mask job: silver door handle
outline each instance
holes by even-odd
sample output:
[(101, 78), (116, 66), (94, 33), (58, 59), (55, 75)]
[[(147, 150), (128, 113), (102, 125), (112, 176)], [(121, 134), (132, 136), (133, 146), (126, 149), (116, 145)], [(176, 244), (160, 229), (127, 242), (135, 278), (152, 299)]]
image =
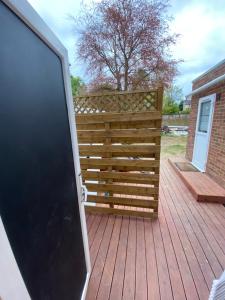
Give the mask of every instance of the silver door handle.
[(86, 202), (87, 200), (87, 189), (85, 185), (81, 185), (82, 195), (82, 202)]

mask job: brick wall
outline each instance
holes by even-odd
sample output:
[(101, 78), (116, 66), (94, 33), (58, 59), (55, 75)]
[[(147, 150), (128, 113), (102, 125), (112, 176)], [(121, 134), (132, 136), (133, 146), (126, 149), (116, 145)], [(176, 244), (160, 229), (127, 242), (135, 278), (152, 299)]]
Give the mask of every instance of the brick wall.
[[(212, 130), (209, 149), (208, 158), (206, 169), (206, 173), (212, 177), (220, 184), (225, 188), (225, 80), (224, 82), (202, 92), (197, 95), (192, 96), (191, 108), (191, 112), (189, 122), (189, 133), (187, 147), (186, 152), (186, 156), (191, 162), (193, 154), (193, 149), (197, 116), (199, 98), (216, 93), (217, 97), (215, 105), (213, 120)], [(225, 62), (219, 69), (212, 72), (193, 82), (193, 90), (208, 82), (225, 73)]]

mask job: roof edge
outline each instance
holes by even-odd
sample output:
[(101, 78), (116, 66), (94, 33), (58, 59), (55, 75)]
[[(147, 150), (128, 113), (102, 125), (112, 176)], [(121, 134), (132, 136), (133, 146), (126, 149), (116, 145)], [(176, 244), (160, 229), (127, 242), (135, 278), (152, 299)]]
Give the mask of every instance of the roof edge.
[(193, 83), (200, 79), (206, 75), (220, 66), (224, 63), (225, 63), (225, 59), (223, 59), (223, 60), (219, 62), (215, 65), (199, 76), (192, 81), (192, 83)]
[(191, 96), (201, 92), (206, 89), (211, 87), (225, 80), (225, 74), (222, 75), (201, 86), (197, 88), (187, 95), (186, 94), (186, 99)]

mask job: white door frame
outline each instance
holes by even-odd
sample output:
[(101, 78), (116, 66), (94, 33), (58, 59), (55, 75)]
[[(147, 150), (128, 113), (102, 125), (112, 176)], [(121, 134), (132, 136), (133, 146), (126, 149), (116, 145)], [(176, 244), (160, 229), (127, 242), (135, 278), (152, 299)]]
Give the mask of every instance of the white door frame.
[(26, 0), (2, 0), (4, 4), (10, 8), (25, 24), (49, 46), (57, 55), (61, 59), (66, 98), (68, 113), (73, 153), (75, 173), (77, 187), (79, 208), (81, 223), (82, 234), (83, 240), (87, 273), (86, 279), (82, 295), (81, 300), (85, 300), (89, 279), (90, 277), (91, 267), (89, 249), (87, 232), (86, 219), (85, 214), (84, 205), (82, 201), (82, 195), (81, 180), (80, 176), (81, 172), (80, 166), (78, 145), (75, 118), (75, 113), (73, 104), (73, 100), (71, 86), (70, 73), (68, 59), (68, 54), (67, 50), (51, 30), (37, 13), (32, 7)]
[[(216, 94), (213, 94), (203, 97), (200, 98), (198, 104), (198, 108), (196, 124), (195, 133), (194, 143), (192, 159), (192, 164), (198, 169), (202, 172), (205, 172), (207, 163), (208, 154), (210, 142), (211, 135), (213, 122), (214, 108), (215, 108)], [(207, 136), (207, 151), (205, 164), (203, 168), (202, 169), (195, 165), (195, 164), (193, 161), (194, 156), (196, 149), (196, 133), (201, 134), (199, 135), (204, 135), (206, 134), (198, 131), (199, 126), (200, 116), (201, 104), (204, 102), (206, 102), (210, 100), (211, 102), (211, 108), (209, 121), (208, 125)]]

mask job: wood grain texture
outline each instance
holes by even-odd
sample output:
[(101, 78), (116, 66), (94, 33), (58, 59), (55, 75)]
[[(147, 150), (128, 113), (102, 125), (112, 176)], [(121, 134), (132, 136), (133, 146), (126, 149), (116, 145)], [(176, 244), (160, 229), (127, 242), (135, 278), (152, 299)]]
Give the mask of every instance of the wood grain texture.
[(133, 195), (146, 196), (157, 195), (158, 193), (158, 188), (150, 187), (134, 186), (118, 184), (102, 184), (90, 183), (86, 183), (86, 188), (87, 186), (88, 191), (107, 192), (111, 192), (115, 194)]
[(128, 209), (120, 208), (122, 209), (105, 207), (97, 206), (85, 206), (85, 210), (87, 213), (106, 214), (116, 215), (127, 216), (133, 216), (146, 218), (150, 218), (152, 219), (157, 218), (157, 213), (150, 211), (145, 211)]
[(110, 159), (104, 158), (100, 159), (92, 158), (80, 158), (81, 167), (83, 166), (94, 169), (104, 167), (110, 166), (115, 167), (121, 167), (119, 166), (126, 167), (135, 167), (135, 169), (140, 167), (141, 168), (147, 169), (149, 167), (159, 167), (159, 161), (153, 160), (149, 160), (141, 159), (143, 160), (135, 159), (122, 159), (108, 158)]
[[(116, 93), (104, 95), (85, 95), (75, 99), (76, 118), (78, 141), (83, 184), (87, 186), (89, 192), (95, 192), (98, 197), (87, 198), (92, 202), (95, 198), (98, 206), (101, 205), (101, 211), (105, 208), (114, 208), (114, 205), (120, 205), (121, 210), (123, 205), (136, 207), (137, 214), (141, 211), (137, 208), (152, 208), (157, 215), (158, 207), (158, 195), (160, 154), (161, 110), (162, 94), (162, 88), (151, 91), (133, 92), (118, 94)], [(141, 197), (154, 198), (152, 202), (144, 202), (148, 200)], [(136, 197), (136, 200), (129, 201), (127, 196)], [(110, 197), (109, 202), (105, 197)]]
[[(113, 129), (133, 129), (138, 128), (136, 129), (143, 128), (151, 128), (153, 129), (158, 128), (157, 121), (158, 123), (158, 120), (154, 120), (148, 119), (149, 120), (130, 121), (125, 120), (121, 121), (113, 122), (110, 123), (110, 128)], [(104, 123), (93, 123), (81, 124), (77, 123), (77, 130), (101, 130), (105, 129)]]
[(161, 120), (161, 113), (158, 111), (154, 111), (152, 112), (140, 112), (134, 113), (130, 112), (126, 113), (101, 113), (91, 114), (93, 113), (87, 114), (77, 114), (76, 117), (76, 123), (79, 124), (93, 124), (97, 123), (114, 122), (123, 122), (123, 121), (127, 122), (151, 120)]
[(107, 171), (103, 172), (97, 171), (87, 171), (83, 170), (82, 175), (83, 180), (98, 180), (100, 181), (108, 179), (113, 179), (114, 182), (122, 182), (129, 183), (146, 184), (153, 185), (159, 181), (159, 175), (157, 174), (137, 173), (122, 172), (110, 171), (112, 172)]
[(99, 196), (88, 195), (87, 200), (89, 202), (99, 203), (108, 204), (122, 205), (126, 206), (139, 207), (152, 208), (156, 208), (158, 205), (158, 201), (156, 200), (145, 200), (128, 197), (124, 198), (120, 196), (121, 197), (108, 196), (110, 197), (101, 196), (97, 195)]
[[(89, 214), (88, 221), (94, 226), (93, 217), (98, 225), (96, 232), (94, 229), (88, 232), (95, 232), (94, 239), (100, 240), (94, 245), (99, 245), (99, 252), (94, 251), (93, 267), (90, 281), (92, 282), (88, 290), (88, 294), (93, 296), (87, 299), (98, 299), (134, 300), (138, 299), (159, 300), (173, 299), (178, 300), (193, 300), (208, 299), (209, 291), (213, 280), (219, 277), (225, 268), (225, 223), (224, 219), (225, 213), (225, 206), (217, 204), (198, 203), (181, 179), (167, 162), (163, 161), (161, 167), (159, 218), (154, 220), (132, 216), (117, 217), (112, 214)], [(107, 226), (101, 215), (106, 217), (108, 221)], [(92, 248), (95, 242), (92, 237)], [(103, 224), (100, 228), (101, 221)]]
[(133, 154), (134, 155), (140, 156), (144, 154), (149, 154), (153, 153), (160, 152), (160, 146), (152, 145), (99, 145), (101, 146), (95, 145), (80, 145), (79, 148), (79, 152), (81, 156), (91, 156), (97, 154), (98, 156), (101, 154), (110, 153), (114, 154), (115, 152), (117, 156), (124, 155), (129, 156)]

